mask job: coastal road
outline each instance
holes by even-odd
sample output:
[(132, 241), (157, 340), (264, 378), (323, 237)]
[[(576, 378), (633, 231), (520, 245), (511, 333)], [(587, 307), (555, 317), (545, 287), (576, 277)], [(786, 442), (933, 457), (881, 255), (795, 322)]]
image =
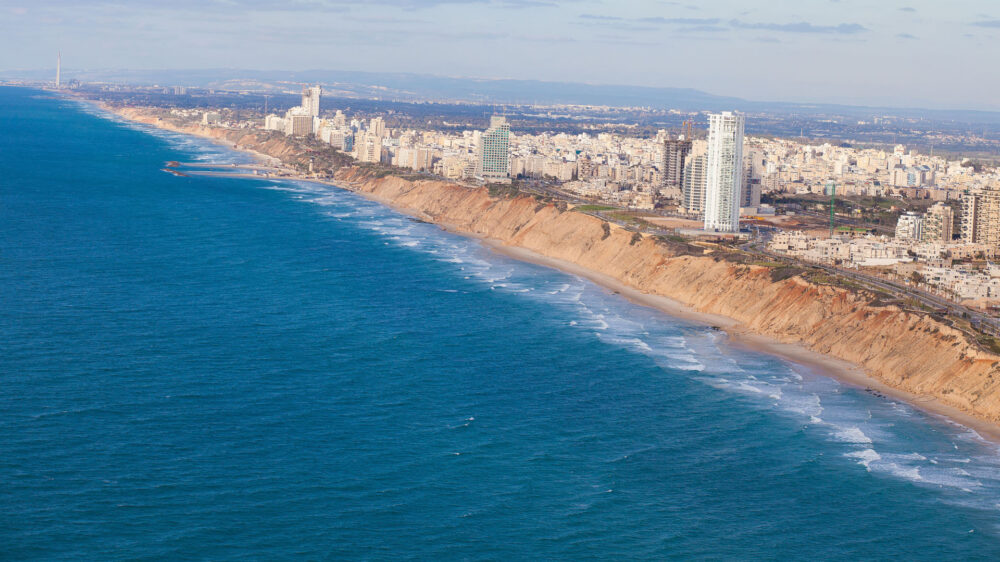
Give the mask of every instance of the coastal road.
[(782, 263), (816, 268), (832, 275), (837, 275), (887, 292), (899, 298), (910, 298), (929, 308), (945, 311), (950, 315), (966, 318), (974, 325), (982, 325), (988, 327), (988, 331), (996, 332), (1000, 331), (1000, 320), (940, 296), (931, 293), (917, 287), (902, 284), (860, 272), (825, 264), (801, 261), (766, 249), (767, 237), (759, 234), (754, 239), (740, 248)]

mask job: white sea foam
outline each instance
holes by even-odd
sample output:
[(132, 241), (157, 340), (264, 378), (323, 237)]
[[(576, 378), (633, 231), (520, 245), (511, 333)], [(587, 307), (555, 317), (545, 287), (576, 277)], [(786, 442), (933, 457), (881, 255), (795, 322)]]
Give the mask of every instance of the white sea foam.
[(865, 434), (862, 430), (856, 427), (848, 427), (834, 432), (834, 438), (839, 441), (848, 443), (867, 444), (872, 444), (872, 439)]
[(848, 453), (845, 456), (858, 459), (859, 464), (862, 464), (867, 470), (871, 471), (871, 463), (881, 460), (882, 457), (873, 449), (868, 448)]
[(414, 222), (376, 204), (326, 186), (279, 181), (270, 188), (291, 192), (324, 208), (324, 213), (374, 233), (395, 246), (435, 256), (435, 260), (454, 271), (455, 278), (522, 298), (539, 299), (568, 314), (566, 325), (575, 328), (584, 337), (592, 336), (604, 345), (647, 356), (668, 372), (691, 377), (721, 391), (742, 395), (746, 401), (810, 424), (806, 434), (827, 441), (871, 473), (952, 491), (966, 499), (970, 494), (980, 499), (974, 505), (997, 510), (1000, 496), (1000, 459), (994, 449), (987, 449), (979, 434), (956, 426), (939, 440), (952, 440), (953, 454), (941, 454), (941, 443), (924, 447), (893, 425), (897, 422), (916, 423), (919, 415), (908, 405), (885, 401), (763, 355), (733, 351), (725, 345), (725, 334), (711, 330), (678, 325), (657, 313), (632, 304), (577, 277), (540, 272), (539, 266), (518, 265), (485, 249), (475, 241), (455, 238), (434, 226)]

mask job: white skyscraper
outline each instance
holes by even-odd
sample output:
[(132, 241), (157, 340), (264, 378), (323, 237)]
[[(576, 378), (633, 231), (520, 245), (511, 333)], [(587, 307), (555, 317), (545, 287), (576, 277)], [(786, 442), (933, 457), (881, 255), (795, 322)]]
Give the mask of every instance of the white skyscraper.
[(61, 88), (61, 51), (57, 51), (57, 67), (56, 72), (55, 85), (56, 89)]
[(709, 115), (710, 127), (708, 139), (704, 230), (719, 232), (739, 232), (739, 217), (743, 179), (743, 144), (745, 117), (731, 112)]
[(317, 117), (319, 116), (321, 92), (321, 87), (317, 85), (318, 86), (308, 87), (303, 89), (301, 106), (305, 111), (306, 115)]

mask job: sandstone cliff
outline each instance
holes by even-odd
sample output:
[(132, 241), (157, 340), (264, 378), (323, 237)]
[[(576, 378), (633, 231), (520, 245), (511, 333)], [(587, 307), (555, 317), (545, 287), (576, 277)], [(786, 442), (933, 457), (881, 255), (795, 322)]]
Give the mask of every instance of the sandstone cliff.
[[(783, 280), (770, 267), (741, 264), (711, 256), (689, 255), (684, 246), (646, 236), (642, 237), (588, 215), (562, 209), (529, 196), (492, 198), (486, 188), (472, 189), (441, 181), (414, 181), (392, 176), (380, 177), (359, 168), (342, 168), (335, 177), (344, 185), (458, 231), (487, 237), (546, 256), (571, 262), (614, 278), (643, 292), (669, 297), (702, 312), (727, 316), (745, 325), (750, 331), (789, 343), (800, 343), (812, 350), (854, 363), (891, 387), (917, 394), (928, 395), (981, 419), (1000, 423), (1000, 357), (984, 351), (962, 331), (930, 315), (879, 304), (873, 294), (808, 281), (797, 275)], [(293, 145), (283, 139), (257, 133), (208, 128), (171, 126), (139, 110), (118, 111), (130, 119), (218, 139), (290, 162), (298, 158)]]

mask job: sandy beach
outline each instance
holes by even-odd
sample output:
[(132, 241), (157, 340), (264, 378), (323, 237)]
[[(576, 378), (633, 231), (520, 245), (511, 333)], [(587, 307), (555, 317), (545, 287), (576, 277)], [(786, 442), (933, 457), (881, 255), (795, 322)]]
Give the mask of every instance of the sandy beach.
[(618, 280), (565, 261), (543, 256), (527, 249), (505, 245), (496, 240), (482, 239), (485, 245), (500, 254), (524, 261), (552, 268), (584, 278), (621, 295), (635, 303), (662, 311), (670, 316), (702, 325), (717, 327), (727, 334), (732, 346), (773, 355), (806, 368), (819, 375), (826, 376), (855, 387), (869, 390), (907, 403), (918, 409), (973, 429), (982, 437), (996, 444), (1000, 444), (1000, 426), (979, 419), (941, 403), (932, 397), (917, 395), (893, 388), (869, 376), (857, 365), (815, 352), (800, 345), (785, 343), (750, 332), (733, 319), (724, 316), (702, 313), (669, 298), (644, 293), (626, 285)]

